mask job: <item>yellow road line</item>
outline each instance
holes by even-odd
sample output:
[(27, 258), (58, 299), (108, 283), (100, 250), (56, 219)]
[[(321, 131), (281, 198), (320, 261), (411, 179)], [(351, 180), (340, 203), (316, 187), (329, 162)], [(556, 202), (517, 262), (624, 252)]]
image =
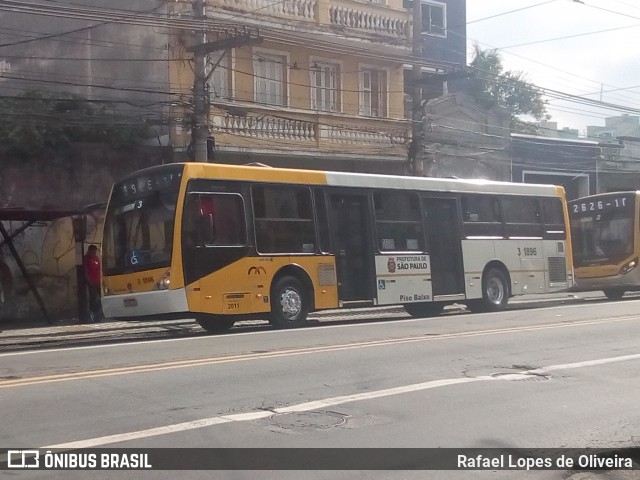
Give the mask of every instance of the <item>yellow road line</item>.
[(439, 334), (424, 336), (350, 343), (346, 344), (283, 350), (270, 352), (234, 355), (219, 357), (211, 357), (200, 359), (173, 361), (149, 364), (69, 373), (13, 379), (0, 380), (0, 388), (6, 388), (49, 383), (132, 374), (201, 366), (302, 355), (331, 352), (430, 341), (493, 335), (574, 327), (637, 320), (639, 316), (627, 316), (613, 319), (606, 319), (556, 323), (545, 325), (503, 328), (447, 334)]

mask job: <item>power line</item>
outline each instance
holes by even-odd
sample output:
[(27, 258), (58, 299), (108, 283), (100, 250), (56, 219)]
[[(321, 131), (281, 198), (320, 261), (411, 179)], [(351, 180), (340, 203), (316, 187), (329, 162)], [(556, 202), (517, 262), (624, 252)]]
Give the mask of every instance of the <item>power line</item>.
[(466, 26), (467, 25), (491, 19), (502, 16), (521, 11), (533, 8), (554, 2), (558, 0), (549, 0), (544, 2), (517, 9), (504, 12), (478, 19), (466, 22)]

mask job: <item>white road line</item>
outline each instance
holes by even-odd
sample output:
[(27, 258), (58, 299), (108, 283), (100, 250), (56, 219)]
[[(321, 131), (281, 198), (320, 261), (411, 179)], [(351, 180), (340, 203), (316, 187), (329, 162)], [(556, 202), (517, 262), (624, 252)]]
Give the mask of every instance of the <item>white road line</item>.
[(529, 374), (537, 374), (560, 370), (581, 368), (635, 360), (640, 360), (640, 353), (622, 356), (603, 358), (572, 363), (555, 365), (518, 372), (508, 375), (495, 377), (488, 375), (476, 377), (469, 377), (445, 379), (424, 382), (374, 391), (327, 398), (269, 410), (262, 410), (236, 414), (213, 417), (187, 422), (131, 432), (100, 437), (41, 447), (41, 449), (66, 449), (87, 448), (180, 432), (234, 422), (244, 422), (267, 418), (275, 414), (299, 413), (312, 411), (358, 401), (362, 401), (450, 386), (485, 381), (497, 381), (524, 378)]

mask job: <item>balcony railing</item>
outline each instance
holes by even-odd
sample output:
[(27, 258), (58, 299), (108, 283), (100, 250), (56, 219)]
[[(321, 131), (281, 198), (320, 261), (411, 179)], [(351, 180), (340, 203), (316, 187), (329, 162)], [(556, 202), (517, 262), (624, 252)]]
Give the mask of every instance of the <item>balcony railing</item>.
[(361, 10), (336, 4), (329, 6), (329, 19), (332, 26), (347, 28), (364, 31), (369, 33), (386, 35), (401, 38), (409, 38), (411, 23), (408, 15), (392, 16), (387, 13)]
[(277, 148), (297, 148), (306, 153), (313, 152), (320, 154), (332, 152), (348, 153), (381, 152), (390, 156), (405, 156), (411, 130), (409, 123), (403, 120), (375, 119), (353, 119), (321, 114), (298, 114), (298, 118), (282, 118), (269, 113), (241, 115), (220, 111), (212, 116), (211, 128), (218, 146), (228, 150), (240, 149), (244, 150)]
[(375, 1), (365, 3), (352, 0), (286, 0), (282, 1), (266, 0), (208, 0), (209, 5), (235, 11), (240, 11), (257, 16), (266, 16), (304, 21), (321, 25), (326, 25), (343, 30), (349, 30), (366, 35), (384, 36), (404, 40), (411, 39), (411, 11), (388, 7), (381, 2)]
[(288, 17), (298, 19), (311, 21), (315, 20), (315, 10), (316, 0), (286, 0), (282, 1), (266, 0), (210, 0), (209, 3), (214, 6), (219, 5), (226, 7), (263, 15), (271, 15), (281, 17)]
[(239, 137), (291, 141), (316, 141), (315, 125), (311, 122), (264, 116), (240, 116), (229, 114), (225, 115), (217, 115), (213, 117), (213, 130), (221, 133), (225, 133)]

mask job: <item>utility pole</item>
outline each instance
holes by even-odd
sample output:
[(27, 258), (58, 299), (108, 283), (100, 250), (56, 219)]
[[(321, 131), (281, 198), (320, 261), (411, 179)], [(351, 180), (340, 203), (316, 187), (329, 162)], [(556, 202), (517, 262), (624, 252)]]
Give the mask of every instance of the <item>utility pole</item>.
[(412, 43), (412, 54), (414, 61), (412, 69), (411, 82), (412, 110), (411, 118), (412, 122), (412, 137), (409, 152), (409, 162), (410, 174), (416, 176), (424, 176), (424, 142), (423, 119), (422, 88), (421, 84), (422, 76), (422, 68), (420, 62), (422, 58), (422, 4), (421, 0), (413, 0), (413, 20)]
[(186, 50), (193, 52), (194, 58), (193, 112), (194, 118), (192, 129), (192, 144), (194, 151), (194, 161), (199, 162), (208, 162), (207, 142), (209, 135), (209, 115), (210, 101), (207, 86), (208, 76), (206, 71), (208, 54), (214, 51), (227, 50), (237, 47), (259, 43), (263, 41), (257, 29), (239, 25), (230, 27), (224, 31), (217, 31), (218, 40), (208, 42), (206, 19), (205, 0), (193, 0), (193, 15), (196, 22), (200, 21), (201, 27), (196, 30), (194, 45)]
[[(194, 75), (193, 98), (194, 122), (192, 129), (192, 141), (196, 162), (208, 162), (207, 147), (207, 143), (209, 118), (209, 101), (206, 97), (207, 90), (206, 85), (206, 53), (201, 49), (194, 49)], [(194, 0), (193, 7), (194, 20), (202, 22), (202, 27), (196, 31), (196, 45), (207, 43), (206, 32), (204, 21), (206, 15), (204, 3), (205, 0)]]

